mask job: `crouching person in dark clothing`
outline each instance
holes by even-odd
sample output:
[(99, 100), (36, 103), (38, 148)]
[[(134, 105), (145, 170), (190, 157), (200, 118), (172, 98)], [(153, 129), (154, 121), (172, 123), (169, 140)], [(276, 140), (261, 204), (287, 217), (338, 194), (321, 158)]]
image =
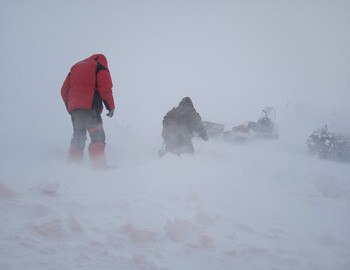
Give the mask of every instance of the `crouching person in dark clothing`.
[(69, 153), (69, 161), (81, 161), (83, 158), (83, 152), (85, 147), (85, 143), (87, 139), (86, 133), (88, 132), (91, 138), (91, 142), (88, 149), (90, 158), (92, 162), (93, 167), (98, 168), (103, 168), (107, 167), (107, 163), (104, 152), (105, 146), (105, 135), (101, 115), (103, 108), (103, 103), (108, 111), (107, 116), (113, 117), (115, 107), (112, 92), (112, 80), (108, 69), (107, 60), (105, 56), (101, 54), (96, 54), (77, 63), (71, 67), (70, 71), (65, 80), (61, 89), (61, 95), (68, 111), (71, 115), (73, 127), (73, 139), (72, 137)]
[(181, 100), (178, 106), (169, 111), (166, 115), (163, 120), (163, 127), (162, 136), (164, 140), (163, 147), (159, 152), (159, 155), (162, 156), (166, 153), (169, 152), (179, 155), (183, 153), (194, 153), (194, 150), (192, 142), (193, 134), (195, 131), (203, 140), (207, 141), (208, 139), (207, 132), (203, 125), (200, 115), (196, 111), (190, 98), (186, 97)]

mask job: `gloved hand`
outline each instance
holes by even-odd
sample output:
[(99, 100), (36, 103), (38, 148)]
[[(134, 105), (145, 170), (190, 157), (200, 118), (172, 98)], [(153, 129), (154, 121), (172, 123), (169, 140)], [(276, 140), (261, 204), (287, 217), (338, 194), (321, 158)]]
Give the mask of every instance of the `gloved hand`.
[(114, 110), (109, 110), (109, 111), (106, 115), (110, 117), (113, 117), (114, 114)]
[(208, 141), (209, 139), (208, 135), (206, 135), (201, 138), (205, 141)]
[(209, 139), (207, 133), (202, 133), (204, 134), (200, 134), (200, 136), (204, 141), (208, 141)]

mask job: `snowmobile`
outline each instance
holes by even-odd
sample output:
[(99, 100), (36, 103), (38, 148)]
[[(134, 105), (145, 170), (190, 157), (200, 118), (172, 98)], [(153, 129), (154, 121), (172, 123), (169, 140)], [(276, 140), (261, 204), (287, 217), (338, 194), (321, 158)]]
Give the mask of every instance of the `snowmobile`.
[(249, 121), (248, 123), (235, 126), (230, 130), (224, 132), (224, 137), (225, 141), (232, 142), (245, 142), (254, 139), (259, 138), (274, 139), (278, 139), (278, 132), (276, 122), (275, 124), (276, 118), (276, 113), (273, 107), (265, 107), (262, 112), (257, 122)]
[(348, 134), (340, 133), (336, 132), (330, 128), (326, 124), (324, 126), (313, 131), (313, 133), (308, 137), (307, 142), (308, 147), (310, 152), (317, 157), (322, 159), (326, 159), (338, 161), (350, 161), (350, 135)]

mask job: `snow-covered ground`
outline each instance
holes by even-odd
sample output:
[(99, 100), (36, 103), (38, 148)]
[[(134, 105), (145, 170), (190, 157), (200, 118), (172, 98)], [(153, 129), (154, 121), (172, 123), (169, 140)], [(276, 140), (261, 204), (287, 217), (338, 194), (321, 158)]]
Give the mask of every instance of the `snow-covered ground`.
[[(205, 269), (274, 270), (350, 270), (350, 164), (317, 159), (307, 152), (306, 140), (313, 130), (325, 124), (332, 124), (349, 133), (350, 67), (349, 1), (155, 1), (34, 1), (3, 1), (0, 13), (1, 54), (0, 146), (0, 270), (76, 269), (99, 270), (121, 269), (184, 270)], [(112, 120), (103, 115), (107, 140), (106, 153), (111, 169), (103, 171), (91, 169), (87, 153), (82, 164), (68, 164), (67, 155), (72, 130), (71, 123), (60, 96), (60, 88), (71, 64), (95, 53), (104, 53), (107, 57), (114, 85), (116, 112)], [(157, 157), (157, 152), (161, 146), (162, 117), (185, 96), (190, 96), (203, 119), (232, 126), (257, 119), (262, 108), (269, 105), (276, 109), (280, 135), (278, 140), (257, 140), (243, 144), (229, 144), (218, 138), (205, 142), (194, 138), (195, 155)]]
[(349, 214), (350, 196), (350, 165), (317, 159), (307, 154), (303, 142), (297, 147), (287, 144), (288, 139), (257, 141), (246, 144), (228, 144), (219, 139), (214, 139), (208, 142), (194, 140), (196, 154), (178, 157), (169, 154), (160, 160), (156, 155), (161, 140), (157, 136), (147, 144), (130, 129), (116, 125), (109, 133), (108, 156), (109, 162), (119, 167), (104, 171), (90, 169), (88, 159), (81, 165), (67, 164), (64, 141), (60, 147), (24, 148), (24, 154), (11, 155), (4, 145), (5, 153), (9, 154), (7, 165), (1, 172), (0, 191), (1, 222), (0, 269), (326, 269), (350, 269), (350, 221)]

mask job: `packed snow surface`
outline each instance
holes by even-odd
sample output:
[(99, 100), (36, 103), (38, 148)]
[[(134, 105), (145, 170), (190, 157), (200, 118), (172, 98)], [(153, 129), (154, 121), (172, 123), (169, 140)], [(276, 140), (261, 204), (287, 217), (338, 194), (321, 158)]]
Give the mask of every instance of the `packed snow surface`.
[[(157, 144), (144, 144), (131, 131), (119, 132), (126, 128), (118, 125), (110, 134), (107, 154), (110, 165), (118, 165), (103, 171), (91, 169), (87, 157), (83, 164), (69, 164), (66, 160), (66, 149), (53, 147), (44, 153), (33, 151), (31, 156), (10, 157), (7, 168), (1, 172), (0, 191), (1, 220), (0, 269), (345, 269), (350, 267), (349, 205), (350, 201), (350, 165), (318, 159), (297, 148), (290, 147), (282, 140), (253, 141), (248, 144), (227, 144), (219, 138), (206, 142), (194, 139), (196, 151), (194, 155), (177, 156), (169, 154), (159, 160), (157, 156)], [(118, 143), (111, 141), (113, 136)]]

